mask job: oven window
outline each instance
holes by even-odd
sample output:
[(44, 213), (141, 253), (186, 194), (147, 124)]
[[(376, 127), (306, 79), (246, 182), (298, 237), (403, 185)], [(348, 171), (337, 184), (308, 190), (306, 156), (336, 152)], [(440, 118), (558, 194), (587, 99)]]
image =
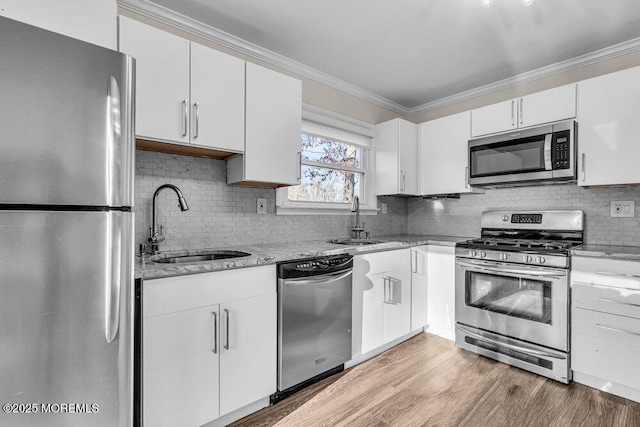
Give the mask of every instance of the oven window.
[(516, 142), (499, 143), (472, 147), (470, 153), (471, 177), (480, 177), (484, 176), (526, 172), (541, 171), (545, 171), (544, 148), (544, 135), (537, 137), (524, 139)]
[(466, 284), (465, 301), (466, 305), (489, 311), (495, 312), (542, 323), (551, 324), (551, 282), (518, 278), (518, 277), (505, 276), (467, 271), (466, 276)]

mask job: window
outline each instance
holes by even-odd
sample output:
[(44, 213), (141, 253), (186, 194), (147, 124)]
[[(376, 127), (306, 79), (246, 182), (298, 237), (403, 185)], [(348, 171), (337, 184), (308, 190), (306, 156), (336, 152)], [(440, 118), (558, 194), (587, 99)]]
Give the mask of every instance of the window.
[(374, 162), (371, 141), (375, 126), (311, 106), (303, 105), (303, 118), (300, 142), (301, 164), (301, 185), (278, 189), (276, 193), (277, 214), (282, 215), (311, 214), (350, 214), (350, 208), (355, 196), (359, 197), (362, 214), (377, 214), (377, 208), (374, 187), (374, 174), (370, 167)]
[(363, 200), (363, 193), (362, 189), (365, 171), (363, 167), (363, 148), (358, 146), (311, 134), (301, 133), (301, 185), (288, 187), (287, 198), (290, 202), (302, 201), (306, 202), (337, 203), (351, 204), (356, 196)]

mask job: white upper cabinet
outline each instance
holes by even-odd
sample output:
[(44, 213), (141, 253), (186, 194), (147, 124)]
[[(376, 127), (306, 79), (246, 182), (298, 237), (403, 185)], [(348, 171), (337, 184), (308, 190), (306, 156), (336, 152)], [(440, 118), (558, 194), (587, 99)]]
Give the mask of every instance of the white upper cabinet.
[(245, 61), (240, 59), (195, 43), (191, 43), (191, 91), (190, 95), (191, 119), (191, 143), (198, 145), (238, 152), (242, 152), (244, 148), (244, 102), (245, 80)]
[(569, 119), (576, 117), (576, 84), (570, 84), (521, 97), (476, 109), (471, 111), (471, 136), (475, 137), (508, 131), (513, 129), (522, 128)]
[(117, 5), (115, 0), (67, 0), (63, 1), (39, 0), (0, 0), (0, 15), (5, 17), (22, 22), (110, 49), (117, 50)]
[(254, 186), (265, 186), (274, 187), (300, 184), (300, 161), (302, 114), (302, 88), (301, 81), (255, 64), (246, 63), (246, 126), (244, 155), (232, 158), (227, 161), (227, 183)]
[(214, 50), (142, 23), (120, 16), (120, 50), (136, 58), (136, 137), (157, 141), (196, 145), (231, 152), (242, 152), (244, 145), (244, 97), (245, 61)]
[(640, 144), (638, 140), (638, 119), (640, 115), (640, 66), (579, 82), (578, 113), (578, 185), (586, 186), (633, 184), (640, 183), (640, 168), (637, 163), (640, 158)]
[(468, 141), (470, 137), (470, 111), (461, 113), (422, 123), (419, 128), (420, 195), (431, 195), (455, 193), (466, 193), (474, 191), (468, 184)]
[(419, 195), (418, 191), (417, 130), (417, 125), (402, 119), (394, 119), (376, 125), (376, 134), (374, 142), (376, 151), (376, 195), (392, 195), (396, 194), (411, 195)]
[(189, 105), (189, 79), (190, 75), (189, 56), (189, 41), (145, 24), (121, 16), (119, 28), (120, 34), (120, 51), (136, 58), (136, 137), (167, 142), (189, 143), (188, 115)]

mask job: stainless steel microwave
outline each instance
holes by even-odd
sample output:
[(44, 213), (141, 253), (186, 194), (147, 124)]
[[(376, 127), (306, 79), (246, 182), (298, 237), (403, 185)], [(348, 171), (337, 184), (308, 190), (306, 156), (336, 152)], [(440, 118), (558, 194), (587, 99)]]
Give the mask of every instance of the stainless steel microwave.
[(577, 172), (576, 163), (576, 150), (577, 122), (571, 120), (548, 125), (470, 140), (468, 144), (469, 166), (469, 184), (473, 186), (502, 186), (571, 181), (575, 181)]

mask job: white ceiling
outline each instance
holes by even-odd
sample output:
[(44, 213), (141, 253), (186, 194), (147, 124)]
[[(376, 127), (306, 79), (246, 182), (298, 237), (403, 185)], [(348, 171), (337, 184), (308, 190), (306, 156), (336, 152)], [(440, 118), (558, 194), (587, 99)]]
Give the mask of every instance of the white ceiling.
[(636, 38), (640, 37), (640, 0), (537, 0), (529, 7), (523, 6), (522, 0), (495, 0), (488, 9), (479, 0), (152, 0), (157, 4), (277, 53), (406, 107), (411, 108)]

